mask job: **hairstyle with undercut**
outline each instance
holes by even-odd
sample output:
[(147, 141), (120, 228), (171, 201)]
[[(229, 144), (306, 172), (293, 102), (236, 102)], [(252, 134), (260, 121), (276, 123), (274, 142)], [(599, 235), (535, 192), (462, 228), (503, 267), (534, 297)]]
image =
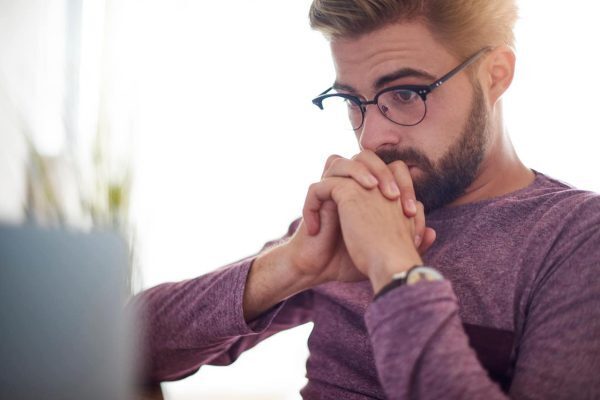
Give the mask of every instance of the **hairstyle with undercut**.
[(330, 40), (341, 38), (352, 39), (371, 32), (390, 24), (419, 20), (423, 21), (437, 40), (444, 44), (453, 55), (460, 59), (464, 59), (483, 47), (502, 45), (515, 46), (514, 27), (518, 15), (516, 0), (314, 0), (310, 8), (309, 16), (311, 27), (322, 33)]

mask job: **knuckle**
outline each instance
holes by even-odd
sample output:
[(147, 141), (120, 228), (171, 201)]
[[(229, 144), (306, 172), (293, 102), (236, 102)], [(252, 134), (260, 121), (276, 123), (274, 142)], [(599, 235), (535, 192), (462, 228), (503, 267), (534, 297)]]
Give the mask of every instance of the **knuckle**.
[(323, 177), (341, 177), (345, 176), (352, 171), (352, 163), (349, 163), (347, 158), (339, 157), (332, 161), (329, 167), (325, 173)]
[(387, 166), (383, 163), (373, 163), (372, 167), (378, 175), (382, 176), (387, 177), (392, 180), (393, 176), (393, 175)]
[(351, 160), (346, 160), (347, 164), (344, 166), (344, 170), (345, 174), (341, 176), (351, 176), (355, 178), (360, 176), (365, 175), (370, 173), (369, 168), (363, 163), (357, 160), (353, 159)]
[(341, 158), (341, 156), (336, 154), (333, 154), (329, 156), (328, 157), (326, 161), (326, 163), (329, 163), (339, 158)]
[(352, 157), (352, 160), (354, 160), (369, 164), (373, 158), (374, 156), (376, 157), (373, 152), (370, 150), (365, 149), (360, 152), (356, 154)]
[(368, 167), (365, 165), (361, 163), (355, 163), (353, 167), (356, 173), (363, 174), (369, 174), (371, 173)]
[(329, 168), (336, 160), (342, 158), (342, 157), (336, 154), (331, 154), (327, 159), (325, 164), (325, 168)]
[(363, 149), (360, 154), (364, 157), (376, 157), (378, 158), (375, 152), (369, 149)]
[(319, 182), (317, 182), (309, 185), (308, 191), (308, 195), (310, 196), (314, 194), (318, 189), (319, 185)]
[(388, 174), (388, 170), (385, 164), (375, 153), (370, 150), (364, 150), (359, 153), (353, 156), (352, 160), (357, 162), (361, 164), (367, 171), (371, 171), (382, 177), (384, 177)]
[(397, 172), (404, 172), (408, 173), (409, 171), (408, 167), (404, 161), (400, 160), (396, 160), (388, 165), (391, 170)]
[[(405, 185), (400, 185), (400, 190), (404, 199), (407, 200), (413, 199), (414, 200), (416, 195), (413, 186), (410, 184), (403, 184)], [(417, 206), (417, 211), (419, 211), (418, 207)]]
[(344, 185), (339, 185), (332, 188), (331, 195), (335, 202), (339, 202), (341, 198), (342, 199), (347, 197), (346, 192)]
[(358, 184), (354, 180), (350, 179), (342, 179), (339, 184), (334, 187), (332, 191), (333, 197), (344, 198), (348, 199), (349, 198), (355, 197), (357, 188), (358, 188)]
[(338, 166), (342, 165), (345, 161), (348, 161), (344, 158), (342, 157), (338, 157), (334, 159), (333, 158), (330, 164), (330, 168), (333, 168), (334, 166)]
[(359, 153), (358, 153), (352, 156), (351, 159), (354, 160), (361, 160), (363, 156), (364, 151)]

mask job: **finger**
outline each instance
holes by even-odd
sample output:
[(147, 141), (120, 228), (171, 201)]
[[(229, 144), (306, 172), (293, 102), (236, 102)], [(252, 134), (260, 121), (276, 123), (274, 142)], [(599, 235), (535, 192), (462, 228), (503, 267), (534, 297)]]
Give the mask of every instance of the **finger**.
[(320, 230), (320, 216), (318, 212), (314, 212), (304, 209), (302, 213), (302, 219), (305, 225), (307, 233), (311, 236), (318, 234)]
[(312, 199), (314, 188), (313, 190), (314, 183), (308, 187), (308, 191), (306, 194), (306, 198), (304, 201), (304, 207), (302, 210), (302, 218), (306, 226), (306, 230), (310, 236), (316, 235), (319, 231), (321, 223), (321, 219), (319, 213), (313, 210), (309, 210), (306, 205), (310, 203), (310, 204), (314, 204), (314, 200)]
[(412, 217), (416, 215), (418, 210), (416, 197), (412, 179), (408, 166), (402, 161), (394, 161), (388, 165), (400, 190), (403, 209), (407, 217)]
[(391, 200), (397, 199), (400, 195), (400, 189), (397, 184), (393, 174), (384, 162), (373, 151), (367, 150), (363, 150), (362, 152), (354, 156), (352, 159), (360, 162), (365, 165), (372, 175), (376, 176), (380, 190), (384, 196)]
[(427, 227), (424, 232), (423, 238), (421, 244), (418, 249), (419, 254), (422, 255), (426, 253), (432, 245), (436, 239), (436, 234), (435, 230), (429, 227)]
[(345, 159), (340, 157), (332, 161), (323, 176), (324, 178), (331, 177), (344, 177), (353, 179), (366, 189), (372, 189), (378, 186), (378, 180), (363, 163), (352, 160)]
[(343, 181), (350, 181), (345, 178), (329, 178), (310, 185), (305, 201), (303, 209), (303, 218), (306, 223), (307, 232), (312, 236), (318, 234), (320, 227), (320, 210), (324, 202), (328, 200), (332, 200), (332, 195), (333, 189)]
[(339, 220), (337, 209), (337, 205), (332, 200), (328, 200), (322, 203), (319, 213), (319, 218), (320, 222), (319, 227), (317, 234), (321, 232), (322, 230), (332, 226), (333, 225), (339, 226), (338, 220)]
[(415, 233), (414, 240), (415, 246), (417, 249), (421, 245), (424, 235), (426, 226), (425, 225), (425, 221), (424, 208), (422, 203), (418, 201), (417, 206), (417, 212), (415, 217)]
[[(305, 216), (303, 211), (303, 219), (305, 223), (307, 231), (310, 235), (315, 235), (319, 232), (320, 228), (320, 217), (319, 213), (306, 213)], [(323, 170), (322, 177), (323, 178), (326, 172), (329, 168), (332, 163), (338, 159), (343, 158), (342, 156), (335, 154), (331, 154), (327, 159)]]
[(330, 155), (327, 159), (323, 170), (322, 179), (325, 175), (325, 174), (330, 167), (333, 162), (339, 159), (342, 159), (343, 157), (339, 155), (335, 154), (332, 155)]

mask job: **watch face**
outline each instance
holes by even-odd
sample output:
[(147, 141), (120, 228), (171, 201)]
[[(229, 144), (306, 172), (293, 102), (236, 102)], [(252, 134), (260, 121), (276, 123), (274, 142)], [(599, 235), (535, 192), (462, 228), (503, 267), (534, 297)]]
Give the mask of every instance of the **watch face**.
[(421, 266), (415, 268), (411, 270), (406, 279), (406, 283), (409, 285), (422, 281), (436, 281), (443, 280), (443, 276), (436, 270), (430, 267)]

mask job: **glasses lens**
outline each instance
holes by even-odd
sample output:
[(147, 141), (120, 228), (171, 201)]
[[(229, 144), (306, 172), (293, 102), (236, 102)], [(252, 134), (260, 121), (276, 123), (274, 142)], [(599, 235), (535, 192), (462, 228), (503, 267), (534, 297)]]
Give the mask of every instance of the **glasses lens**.
[(410, 126), (420, 123), (424, 118), (426, 111), (426, 105), (423, 99), (414, 91), (405, 89), (398, 89), (382, 93), (378, 99), (378, 107), (385, 116), (392, 121), (398, 124)]
[(354, 130), (358, 129), (362, 124), (363, 115), (360, 106), (356, 102), (341, 96), (332, 96), (324, 99), (322, 103), (324, 112), (325, 111), (336, 118), (348, 120), (349, 119), (351, 127)]

